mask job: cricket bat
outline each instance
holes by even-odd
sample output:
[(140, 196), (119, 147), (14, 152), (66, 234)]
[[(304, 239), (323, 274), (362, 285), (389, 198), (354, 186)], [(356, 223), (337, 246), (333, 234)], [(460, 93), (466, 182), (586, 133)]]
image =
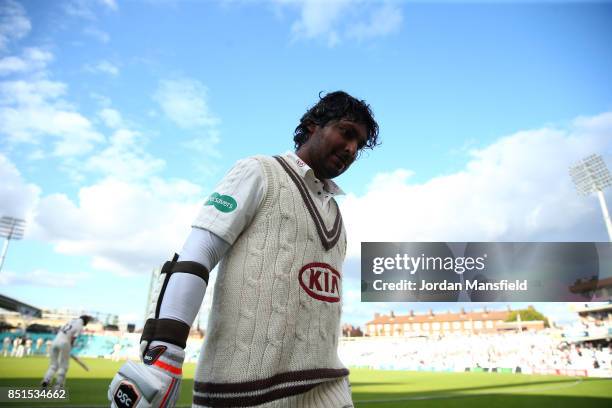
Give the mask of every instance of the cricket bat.
[(89, 367), (81, 360), (76, 356), (72, 354), (70, 356), (77, 364), (81, 366), (84, 370), (89, 371)]

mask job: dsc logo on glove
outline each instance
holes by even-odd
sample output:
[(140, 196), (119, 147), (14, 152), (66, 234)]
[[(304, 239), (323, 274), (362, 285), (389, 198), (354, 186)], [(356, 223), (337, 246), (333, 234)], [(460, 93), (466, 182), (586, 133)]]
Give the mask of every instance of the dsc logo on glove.
[(118, 408), (131, 408), (135, 406), (137, 401), (140, 397), (140, 395), (136, 389), (131, 383), (123, 382), (119, 387), (116, 392), (114, 396), (114, 401)]

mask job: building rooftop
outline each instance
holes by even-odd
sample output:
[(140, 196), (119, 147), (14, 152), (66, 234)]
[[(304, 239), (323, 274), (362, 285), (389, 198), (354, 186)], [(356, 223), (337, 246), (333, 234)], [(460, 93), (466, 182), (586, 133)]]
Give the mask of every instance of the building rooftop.
[(388, 315), (375, 314), (374, 319), (365, 324), (389, 324), (393, 323), (397, 324), (417, 322), (445, 322), (477, 320), (504, 320), (508, 318), (511, 310), (499, 311), (491, 311), (486, 309), (478, 312), (471, 311), (467, 312), (463, 309), (459, 312), (450, 312), (443, 313), (430, 311), (423, 314), (417, 314), (411, 311), (406, 315), (395, 315), (393, 311)]

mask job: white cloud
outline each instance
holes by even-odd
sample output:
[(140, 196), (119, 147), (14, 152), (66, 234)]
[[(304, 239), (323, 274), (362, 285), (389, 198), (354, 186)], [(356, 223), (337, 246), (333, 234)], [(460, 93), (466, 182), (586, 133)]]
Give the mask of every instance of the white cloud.
[(83, 18), (89, 20), (96, 20), (96, 13), (94, 10), (96, 4), (101, 6), (105, 9), (113, 11), (117, 11), (118, 7), (115, 0), (98, 0), (94, 2), (87, 0), (71, 0), (64, 4), (64, 11), (69, 15), (74, 17)]
[(110, 40), (110, 35), (107, 33), (97, 28), (93, 27), (88, 27), (83, 30), (84, 34), (89, 36), (95, 39), (104, 44), (108, 43)]
[[(33, 214), (28, 230), (32, 238), (52, 243), (56, 252), (69, 255), (90, 256), (93, 269), (123, 275), (147, 272), (169, 257), (172, 252), (178, 250), (188, 231), (191, 222), (197, 212), (198, 202), (201, 198), (200, 187), (184, 180), (164, 180), (153, 176), (165, 165), (164, 161), (149, 155), (144, 149), (147, 140), (137, 132), (121, 127), (109, 138), (109, 145), (98, 153), (76, 161), (80, 173), (93, 172), (104, 176), (103, 180), (80, 189), (76, 201), (63, 194), (51, 194), (40, 198), (40, 189), (23, 181), (17, 169), (4, 156), (0, 156), (0, 177), (4, 182), (0, 184), (1, 210), (11, 215)], [(101, 115), (113, 125), (122, 124), (121, 114), (107, 107)], [(49, 90), (61, 95), (62, 87), (49, 86)], [(37, 101), (37, 97), (22, 94), (24, 101)], [(26, 279), (19, 282), (28, 284)]]
[(219, 123), (219, 119), (212, 114), (209, 107), (207, 99), (207, 89), (200, 81), (182, 78), (184, 79), (166, 80), (161, 81), (154, 95), (154, 100), (159, 103), (162, 110), (167, 117), (181, 127), (188, 129), (192, 129), (202, 127), (211, 127), (215, 126)]
[(397, 32), (399, 29), (403, 20), (401, 9), (395, 5), (386, 4), (372, 13), (369, 21), (365, 22), (361, 21), (351, 26), (347, 30), (347, 37), (361, 40), (374, 37), (385, 36)]
[(333, 46), (340, 42), (338, 31), (341, 27), (341, 22), (343, 14), (349, 12), (353, 2), (350, 0), (339, 0), (330, 2), (323, 0), (304, 0), (301, 5), (301, 14), (300, 19), (293, 24), (292, 29), (293, 34), (298, 38), (304, 38), (309, 39), (321, 37), (327, 38), (328, 45)]
[[(214, 172), (215, 166), (213, 162), (201, 160), (202, 156), (217, 158), (222, 157), (217, 147), (220, 142), (220, 134), (218, 127), (220, 120), (211, 111), (208, 100), (208, 89), (199, 81), (186, 78), (169, 80), (162, 80), (153, 96), (154, 100), (158, 103), (164, 115), (178, 126), (188, 131), (187, 138), (181, 141), (180, 145), (192, 152), (199, 153), (200, 157), (192, 165), (194, 172), (206, 176)], [(149, 116), (153, 117), (157, 116), (157, 112), (150, 112)]]
[(42, 79), (41, 80), (31, 81), (20, 80), (18, 81), (4, 81), (0, 83), (0, 106), (16, 105), (14, 106), (36, 105), (43, 104), (48, 101), (55, 100), (64, 95), (67, 88), (64, 83)]
[(0, 59), (0, 75), (5, 75), (10, 74), (16, 72), (20, 72), (25, 71), (29, 68), (27, 64), (23, 59), (14, 56), (10, 56)]
[(182, 144), (185, 147), (192, 151), (194, 151), (211, 157), (220, 158), (222, 154), (218, 151), (217, 147), (220, 142), (219, 132), (217, 130), (213, 129), (202, 135), (199, 135), (189, 140)]
[(136, 132), (123, 128), (117, 130), (110, 138), (110, 144), (102, 151), (93, 155), (87, 159), (82, 169), (95, 172), (121, 180), (134, 180), (143, 179), (151, 176), (164, 168), (165, 162), (150, 155), (144, 149), (146, 142), (145, 138)]
[(110, 75), (115, 76), (119, 75), (119, 68), (115, 65), (108, 61), (103, 60), (92, 66), (90, 65), (86, 66), (86, 70), (93, 73), (101, 73)]
[(38, 269), (33, 271), (24, 273), (17, 273), (10, 271), (3, 271), (0, 275), (0, 285), (6, 286), (9, 285), (15, 285), (38, 286), (54, 288), (72, 288), (82, 281), (90, 278), (90, 274), (84, 272), (78, 273), (57, 273), (48, 271), (44, 269)]
[(11, 0), (3, 0), (0, 10), (0, 51), (4, 50), (7, 48), (9, 41), (19, 39), (24, 37), (31, 31), (31, 24), (29, 19), (23, 6), (15, 1)]
[(25, 143), (38, 144), (51, 139), (54, 147), (53, 154), (57, 156), (69, 156), (80, 155), (91, 151), (96, 144), (103, 141), (104, 137), (94, 129), (90, 121), (79, 113), (75, 111), (73, 107), (61, 98), (65, 93), (67, 88), (65, 84), (45, 79), (32, 79), (0, 82), (0, 134), (7, 135), (7, 141), (12, 144)]
[(594, 133), (600, 136), (604, 136), (607, 134), (609, 135), (610, 128), (610, 124), (612, 121), (612, 112), (608, 112), (599, 115), (590, 117), (584, 116), (580, 116), (573, 121), (574, 126), (580, 129), (588, 129), (589, 133)]
[(91, 92), (89, 95), (91, 99), (95, 101), (100, 107), (105, 108), (109, 108), (112, 104), (112, 103), (111, 99), (104, 95), (95, 92)]
[[(32, 213), (38, 202), (41, 190), (38, 186), (26, 182), (17, 168), (7, 157), (0, 153), (0, 216), (9, 216), (27, 219), (31, 218)], [(26, 234), (29, 232), (26, 227)]]
[(99, 0), (103, 5), (110, 9), (114, 11), (116, 11), (118, 10), (118, 6), (116, 0)]
[(102, 120), (107, 127), (115, 129), (123, 125), (123, 120), (120, 113), (116, 110), (111, 108), (104, 108), (98, 112), (98, 115)]
[(471, 152), (471, 159), (462, 171), (448, 175), (440, 176), (423, 183), (411, 183), (412, 172), (404, 169), (377, 175), (364, 196), (348, 195), (341, 205), (349, 237), (349, 256), (358, 257), (360, 252), (359, 244), (363, 241), (549, 241), (595, 240), (605, 239), (605, 230), (596, 199), (577, 196), (568, 173), (568, 167), (581, 158), (593, 153), (609, 154), (612, 148), (612, 114), (608, 112), (595, 117), (577, 119), (567, 128), (546, 128), (522, 131), (500, 139), (491, 145)]
[(87, 19), (91, 20), (95, 19), (95, 15), (93, 11), (90, 6), (90, 3), (85, 0), (72, 0), (64, 3), (64, 10), (69, 16)]
[(336, 0), (332, 1), (320, 0), (276, 0), (276, 3), (282, 6), (297, 6), (300, 10), (300, 18), (293, 23), (291, 28), (293, 39), (324, 39), (331, 48), (348, 39), (355, 39), (360, 40), (388, 35), (398, 31), (403, 19), (401, 8), (386, 2), (373, 2), (361, 0)]
[(18, 73), (24, 73), (41, 70), (45, 68), (49, 62), (53, 60), (53, 54), (38, 48), (26, 48), (23, 52), (21, 57), (9, 56), (0, 59), (0, 76)]
[(74, 202), (61, 193), (44, 197), (38, 207), (32, 235), (53, 243), (56, 251), (63, 254), (91, 256), (93, 268), (121, 275), (146, 273), (170, 257), (173, 251), (179, 250), (196, 214), (201, 196), (200, 187), (183, 180), (168, 181), (157, 178), (152, 178), (141, 184), (109, 178), (90, 186), (81, 188), (78, 195), (78, 202)]
[(47, 154), (41, 149), (37, 149), (33, 150), (29, 153), (26, 156), (29, 161), (36, 161), (41, 160), (47, 157)]

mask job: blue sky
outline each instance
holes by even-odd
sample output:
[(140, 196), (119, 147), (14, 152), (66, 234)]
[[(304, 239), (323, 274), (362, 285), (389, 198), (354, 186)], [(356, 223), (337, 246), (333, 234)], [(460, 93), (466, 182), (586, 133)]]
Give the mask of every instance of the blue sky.
[[(120, 314), (124, 321), (142, 320), (150, 270), (179, 250), (200, 204), (235, 160), (254, 154), (275, 154), (292, 148), (292, 131), (320, 91), (345, 90), (369, 102), (380, 125), (382, 145), (362, 157), (338, 182), (349, 194), (340, 201), (350, 240), (345, 272), (344, 320), (361, 325), (377, 311), (448, 310), (448, 304), (363, 304), (359, 302), (359, 242), (370, 241), (606, 241), (607, 235), (596, 198), (577, 196), (566, 171), (572, 163), (595, 152), (612, 166), (612, 4), (608, 2), (416, 2), (351, 0), (189, 1), (156, 1), (74, 0), (53, 2), (0, 0), (0, 214), (27, 218), (26, 238), (12, 243), (0, 278), (0, 292), (41, 307), (80, 309)], [(561, 321), (571, 317), (566, 304), (538, 304), (540, 308)]]

